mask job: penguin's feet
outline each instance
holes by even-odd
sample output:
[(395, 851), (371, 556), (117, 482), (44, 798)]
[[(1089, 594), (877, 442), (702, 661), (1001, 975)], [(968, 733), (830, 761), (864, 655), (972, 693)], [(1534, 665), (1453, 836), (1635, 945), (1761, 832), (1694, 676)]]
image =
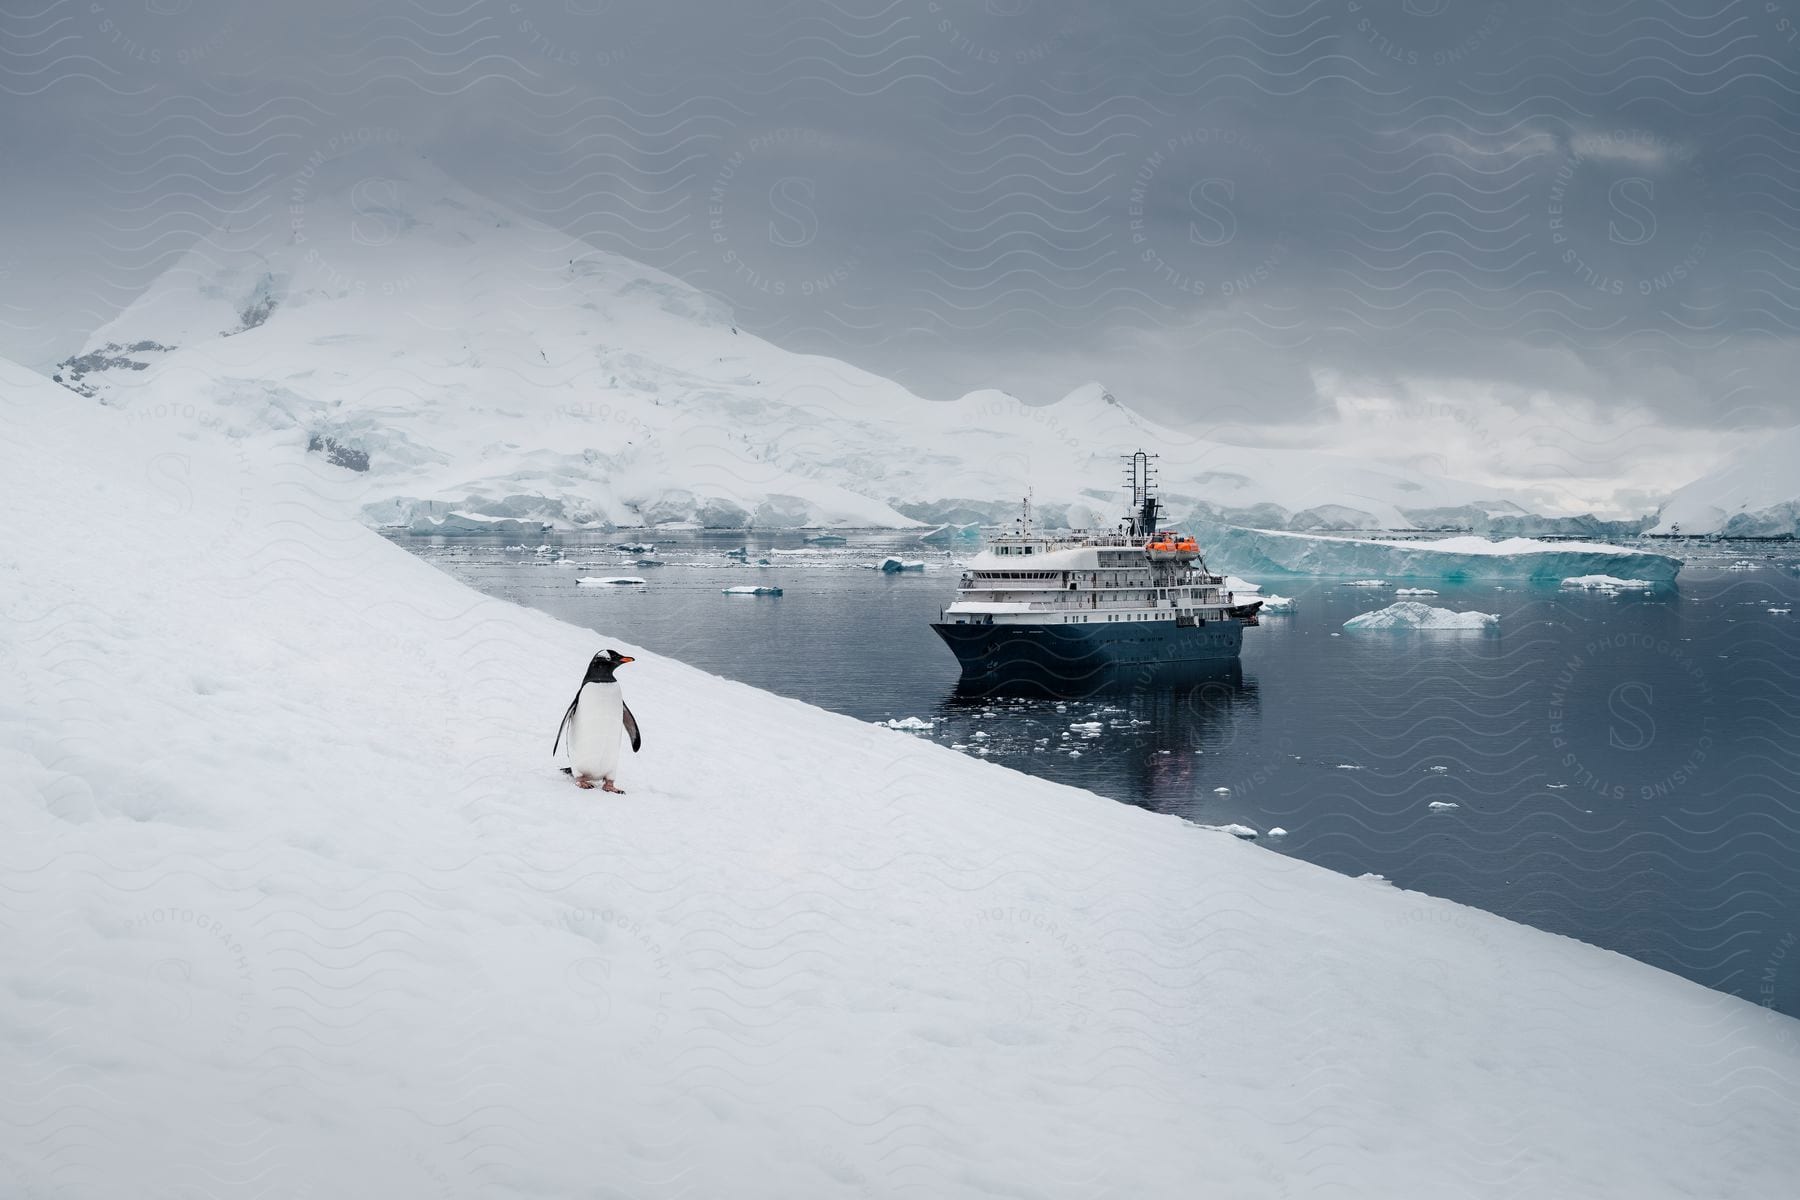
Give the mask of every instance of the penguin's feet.
[(611, 779), (604, 779), (602, 782), (603, 790), (610, 793), (619, 794), (625, 794), (623, 790), (617, 787)]
[(594, 786), (593, 781), (584, 775), (575, 775), (574, 778), (577, 786), (583, 789), (591, 790)]

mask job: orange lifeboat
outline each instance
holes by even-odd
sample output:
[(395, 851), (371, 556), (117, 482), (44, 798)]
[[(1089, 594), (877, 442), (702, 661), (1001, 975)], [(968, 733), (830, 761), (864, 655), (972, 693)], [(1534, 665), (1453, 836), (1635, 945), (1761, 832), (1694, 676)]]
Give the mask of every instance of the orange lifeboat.
[(1145, 546), (1146, 555), (1153, 561), (1190, 561), (1200, 556), (1197, 540), (1171, 531), (1161, 531), (1154, 535)]

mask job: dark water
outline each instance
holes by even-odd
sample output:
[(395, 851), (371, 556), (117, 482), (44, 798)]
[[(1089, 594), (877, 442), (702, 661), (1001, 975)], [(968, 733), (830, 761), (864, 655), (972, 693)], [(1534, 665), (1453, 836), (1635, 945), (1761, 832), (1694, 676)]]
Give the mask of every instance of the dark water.
[[(1800, 547), (1745, 544), (1694, 550), (1677, 586), (1611, 596), (1520, 583), (1441, 585), (1429, 604), (1498, 613), (1500, 633), (1386, 634), (1342, 632), (1344, 619), (1394, 601), (1393, 591), (1318, 579), (1262, 579), (1266, 590), (1296, 597), (1297, 609), (1247, 630), (1240, 673), (1193, 686), (1059, 701), (958, 699), (956, 663), (927, 626), (955, 589), (953, 556), (897, 535), (853, 535), (849, 548), (802, 548), (799, 535), (739, 537), (657, 537), (661, 566), (638, 568), (607, 539), (551, 538), (567, 561), (504, 548), (504, 540), (404, 538), (401, 543), (473, 586), (720, 674), (871, 721), (915, 716), (934, 723), (922, 736), (1023, 770), (1202, 823), (1251, 825), (1265, 847), (1352, 874), (1369, 873), (1619, 951), (1723, 990), (1800, 1016)], [(887, 575), (858, 567), (892, 550), (930, 563), (928, 572)], [(644, 588), (576, 587), (582, 575), (643, 575)], [(724, 596), (724, 586), (778, 583), (781, 598)], [(752, 563), (734, 564), (722, 551), (748, 544)]]

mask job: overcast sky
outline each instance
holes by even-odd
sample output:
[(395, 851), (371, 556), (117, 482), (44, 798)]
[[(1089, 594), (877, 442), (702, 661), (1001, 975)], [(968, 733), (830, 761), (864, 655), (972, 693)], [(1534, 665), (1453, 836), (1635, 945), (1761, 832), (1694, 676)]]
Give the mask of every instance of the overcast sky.
[(678, 275), (729, 300), (743, 325), (789, 348), (839, 355), (940, 399), (991, 385), (1043, 403), (1092, 378), (1148, 413), (1255, 443), (1318, 445), (1538, 488), (1568, 505), (1638, 508), (1763, 429), (1800, 423), (1800, 0), (1290, 0), (1100, 4), (1063, 0), (843, 0), (833, 3), (581, 0), (336, 0), (256, 5), (237, 0), (0, 0), (0, 113), (7, 201), (0, 236), (0, 352), (44, 369), (71, 352), (186, 247), (339, 138), (370, 137), (429, 155), (450, 174), (535, 218)]

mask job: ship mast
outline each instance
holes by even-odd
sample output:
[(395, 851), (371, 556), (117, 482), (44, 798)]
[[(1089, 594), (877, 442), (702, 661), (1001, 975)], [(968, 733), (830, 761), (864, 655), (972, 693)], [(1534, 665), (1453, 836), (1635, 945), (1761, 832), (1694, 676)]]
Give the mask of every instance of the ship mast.
[(1132, 496), (1127, 533), (1134, 537), (1151, 537), (1156, 533), (1159, 520), (1159, 506), (1154, 494), (1155, 455), (1140, 450), (1124, 459), (1127, 466), (1126, 485)]

